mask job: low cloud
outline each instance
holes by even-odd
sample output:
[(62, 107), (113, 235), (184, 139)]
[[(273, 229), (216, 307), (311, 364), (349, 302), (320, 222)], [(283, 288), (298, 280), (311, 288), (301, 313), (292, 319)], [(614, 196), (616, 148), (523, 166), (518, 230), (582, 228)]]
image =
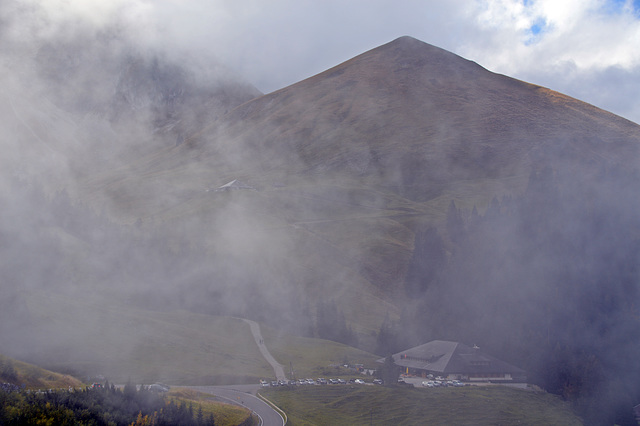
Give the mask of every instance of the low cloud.
[[(453, 52), (479, 63), (492, 71), (524, 79), (579, 98), (640, 123), (640, 99), (625, 90), (625, 83), (605, 82), (613, 68), (638, 77), (640, 56), (637, 46), (640, 35), (640, 14), (637, 2), (628, 1), (480, 0), (473, 2), (435, 0), (430, 2), (377, 0), (344, 2), (279, 0), (267, 3), (255, 0), (243, 2), (188, 0), (129, 1), (119, 0), (88, 5), (82, 0), (55, 0), (44, 2), (26, 0), (7, 3), (0, 8), (4, 23), (2, 31), (22, 40), (31, 36), (46, 37), (77, 27), (95, 28), (124, 27), (132, 37), (144, 45), (187, 51), (203, 58), (216, 58), (233, 69), (264, 92), (274, 91), (320, 72), (365, 51), (403, 35), (409, 35)], [(563, 78), (557, 71), (567, 64), (572, 64), (571, 79)], [(25, 11), (34, 11), (37, 18), (25, 23)], [(590, 86), (594, 84), (600, 88), (595, 92)]]

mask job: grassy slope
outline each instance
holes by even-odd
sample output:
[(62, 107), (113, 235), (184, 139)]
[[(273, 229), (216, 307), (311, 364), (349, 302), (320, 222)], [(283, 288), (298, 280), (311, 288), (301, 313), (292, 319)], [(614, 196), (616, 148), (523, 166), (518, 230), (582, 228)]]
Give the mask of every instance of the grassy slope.
[(0, 364), (4, 367), (11, 366), (15, 375), (10, 377), (0, 374), (0, 382), (9, 382), (18, 385), (24, 384), (28, 389), (46, 389), (59, 388), (78, 387), (82, 386), (82, 382), (73, 377), (43, 369), (34, 365), (19, 361), (0, 354)]
[(268, 389), (262, 393), (287, 413), (290, 425), (325, 425), (384, 424), (475, 425), (517, 424), (538, 425), (580, 425), (581, 421), (560, 399), (547, 393), (527, 391), (498, 386), (491, 387), (444, 388), (440, 389), (390, 388), (362, 386), (318, 386), (300, 387), (293, 390), (281, 389)]
[(259, 352), (248, 325), (239, 319), (198, 314), (181, 311), (171, 312), (149, 311), (82, 298), (78, 296), (72, 299), (62, 294), (31, 294), (28, 301), (31, 312), (37, 313), (42, 334), (44, 339), (48, 330), (68, 330), (56, 342), (50, 343), (51, 349), (39, 362), (48, 364), (62, 371), (70, 370), (92, 375), (102, 374), (110, 380), (123, 382), (129, 379), (137, 383), (148, 383), (158, 381), (185, 384), (205, 384), (248, 381), (253, 382), (270, 373), (271, 369)]
[(375, 368), (377, 356), (352, 347), (326, 340), (300, 337), (279, 333), (271, 327), (262, 326), (261, 330), (267, 347), (276, 360), (285, 366), (285, 371), (289, 376), (289, 369), (292, 364), (296, 377), (316, 377), (320, 375), (326, 375), (327, 370), (335, 374), (340, 373), (338, 369), (330, 366), (347, 363), (354, 364), (358, 363)]
[[(259, 379), (273, 376), (273, 371), (259, 352), (248, 325), (240, 319), (191, 313), (183, 311), (160, 312), (117, 305), (88, 296), (76, 295), (72, 298), (63, 294), (34, 293), (29, 295), (27, 302), (35, 317), (43, 339), (50, 330), (64, 330), (41, 358), (36, 357), (33, 361), (59, 371), (72, 371), (81, 375), (103, 375), (112, 382), (152, 383), (158, 381), (174, 384), (193, 385), (236, 383), (257, 383)], [(344, 345), (324, 340), (299, 337), (279, 332), (271, 327), (261, 325), (265, 343), (276, 359), (288, 369), (291, 362), (299, 375), (314, 377), (332, 364), (357, 363), (375, 366), (375, 355)]]

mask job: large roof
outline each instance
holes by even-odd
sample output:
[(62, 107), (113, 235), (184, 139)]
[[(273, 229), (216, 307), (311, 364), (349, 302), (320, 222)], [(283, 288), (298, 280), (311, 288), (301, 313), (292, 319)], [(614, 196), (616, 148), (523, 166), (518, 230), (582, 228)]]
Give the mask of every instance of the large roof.
[(461, 343), (448, 341), (435, 340), (428, 343), (393, 354), (393, 359), (398, 366), (447, 374), (467, 374), (471, 373), (478, 374), (505, 373), (522, 374), (526, 372), (521, 369), (482, 352), (476, 347), (472, 348)]

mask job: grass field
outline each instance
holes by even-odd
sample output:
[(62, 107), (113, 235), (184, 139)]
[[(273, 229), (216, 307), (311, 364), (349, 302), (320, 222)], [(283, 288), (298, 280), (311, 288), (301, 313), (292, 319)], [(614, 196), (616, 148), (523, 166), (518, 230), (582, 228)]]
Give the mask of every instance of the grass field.
[[(72, 299), (64, 295), (40, 292), (29, 295), (28, 302), (30, 310), (37, 315), (42, 344), (47, 350), (42, 350), (29, 361), (56, 371), (64, 371), (83, 376), (104, 376), (112, 382), (123, 383), (129, 380), (138, 383), (202, 384), (255, 383), (262, 377), (272, 374), (272, 369), (259, 352), (248, 325), (240, 319), (228, 317), (198, 314), (182, 311), (157, 311), (140, 309), (97, 301), (79, 296)], [(47, 333), (58, 336), (54, 342), (46, 342)]]
[(512, 425), (516, 424), (537, 425), (579, 425), (583, 423), (561, 399), (550, 394), (498, 386), (429, 389), (402, 387), (387, 387), (368, 385), (328, 385), (324, 386), (302, 386), (294, 388), (276, 388), (263, 391), (264, 395), (285, 411), (289, 419), (288, 426), (315, 425), (461, 425)]
[[(77, 295), (73, 298), (57, 293), (33, 292), (26, 300), (37, 321), (44, 349), (28, 361), (55, 371), (67, 372), (82, 378), (104, 376), (112, 383), (124, 383), (130, 380), (136, 384), (160, 382), (183, 385), (198, 385), (256, 383), (262, 378), (272, 378), (273, 370), (260, 353), (247, 323), (238, 318), (199, 314), (183, 311), (157, 311), (132, 308)], [(299, 376), (314, 377), (338, 373), (333, 365), (360, 363), (374, 367), (376, 356), (358, 349), (326, 340), (299, 337), (280, 332), (262, 323), (261, 327), (266, 346), (283, 366), (288, 376), (291, 364)], [(54, 342), (46, 341), (47, 334), (58, 335)]]
[(346, 364), (361, 364), (375, 368), (378, 356), (340, 343), (319, 339), (301, 337), (280, 333), (268, 326), (261, 326), (262, 334), (265, 340), (265, 344), (271, 353), (278, 362), (285, 366), (285, 373), (289, 374), (292, 366), (296, 378), (326, 376), (330, 375), (335, 376), (349, 373), (339, 366)]

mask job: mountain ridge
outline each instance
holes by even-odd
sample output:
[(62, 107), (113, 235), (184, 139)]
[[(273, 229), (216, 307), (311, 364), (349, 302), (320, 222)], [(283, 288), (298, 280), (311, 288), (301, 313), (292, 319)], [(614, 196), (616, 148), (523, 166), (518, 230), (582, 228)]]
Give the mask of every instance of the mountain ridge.
[[(141, 223), (143, 230), (164, 233), (166, 227), (179, 229), (185, 234), (170, 239), (201, 242), (205, 254), (257, 265), (247, 283), (236, 285), (267, 293), (271, 286), (295, 304), (305, 294), (316, 297), (337, 297), (347, 320), (362, 337), (372, 332), (386, 313), (396, 319), (405, 300), (404, 287), (417, 233), (431, 226), (446, 230), (448, 205), (452, 202), (469, 212), (476, 207), (481, 214), (490, 207), (491, 200), (522, 195), (527, 191), (530, 177), (549, 167), (561, 174), (581, 176), (585, 185), (602, 173), (619, 168), (637, 171), (640, 126), (555, 91), (490, 72), (474, 62), (408, 37), (402, 37), (290, 86), (243, 103), (192, 136), (189, 142), (131, 164), (126, 173), (94, 179), (86, 190), (92, 202), (125, 224)], [(236, 191), (223, 195), (205, 191), (238, 178), (259, 190), (251, 193)], [(268, 241), (278, 241), (264, 258), (259, 248)], [(453, 252), (453, 243), (445, 231), (444, 240), (448, 251)], [(263, 295), (265, 304), (276, 303), (271, 295)], [(361, 299), (368, 301), (355, 309), (350, 307)], [(383, 300), (370, 312), (364, 307)], [(197, 274), (216, 276), (207, 268)], [(198, 223), (215, 223), (200, 230)]]
[[(394, 158), (394, 152), (389, 148), (404, 150), (414, 158), (421, 155), (424, 162), (435, 156), (430, 165), (436, 167), (445, 160), (463, 160), (463, 169), (468, 169), (470, 161), (487, 160), (486, 168), (502, 166), (483, 145), (492, 144), (502, 151), (519, 150), (520, 157), (538, 145), (541, 138), (558, 139), (564, 133), (579, 131), (587, 138), (596, 131), (601, 134), (609, 130), (609, 137), (633, 132), (634, 123), (619, 119), (614, 127), (606, 121), (612, 117), (603, 111), (544, 88), (492, 73), (474, 63), (410, 38), (405, 37), (364, 53), (324, 72), (282, 89), (242, 104), (229, 113), (230, 121), (239, 123), (234, 130), (225, 130), (224, 136), (247, 143), (246, 149), (268, 155), (270, 149), (285, 158), (279, 165), (290, 167), (297, 164), (295, 152), (308, 173), (326, 168), (346, 169), (341, 164), (332, 164), (331, 159), (346, 159), (356, 174), (371, 166), (375, 169), (376, 158)], [(553, 119), (561, 111), (574, 114), (570, 127)], [(622, 164), (638, 148), (631, 145), (613, 159)], [(589, 124), (588, 117), (597, 118), (607, 116), (601, 129)], [(450, 140), (456, 142), (451, 146), (434, 146), (440, 140)], [(388, 167), (405, 168), (401, 160), (396, 159)], [(427, 177), (446, 175), (446, 171), (441, 169)], [(457, 156), (455, 150), (467, 150), (464, 156)], [(408, 149), (395, 141), (414, 145)], [(430, 51), (428, 59), (418, 53)], [(487, 81), (492, 81), (493, 87), (484, 87)], [(581, 129), (579, 125), (587, 123), (587, 129)], [(523, 129), (529, 135), (517, 135)], [(517, 107), (526, 101), (527, 108)], [(431, 61), (435, 51), (437, 58)]]

